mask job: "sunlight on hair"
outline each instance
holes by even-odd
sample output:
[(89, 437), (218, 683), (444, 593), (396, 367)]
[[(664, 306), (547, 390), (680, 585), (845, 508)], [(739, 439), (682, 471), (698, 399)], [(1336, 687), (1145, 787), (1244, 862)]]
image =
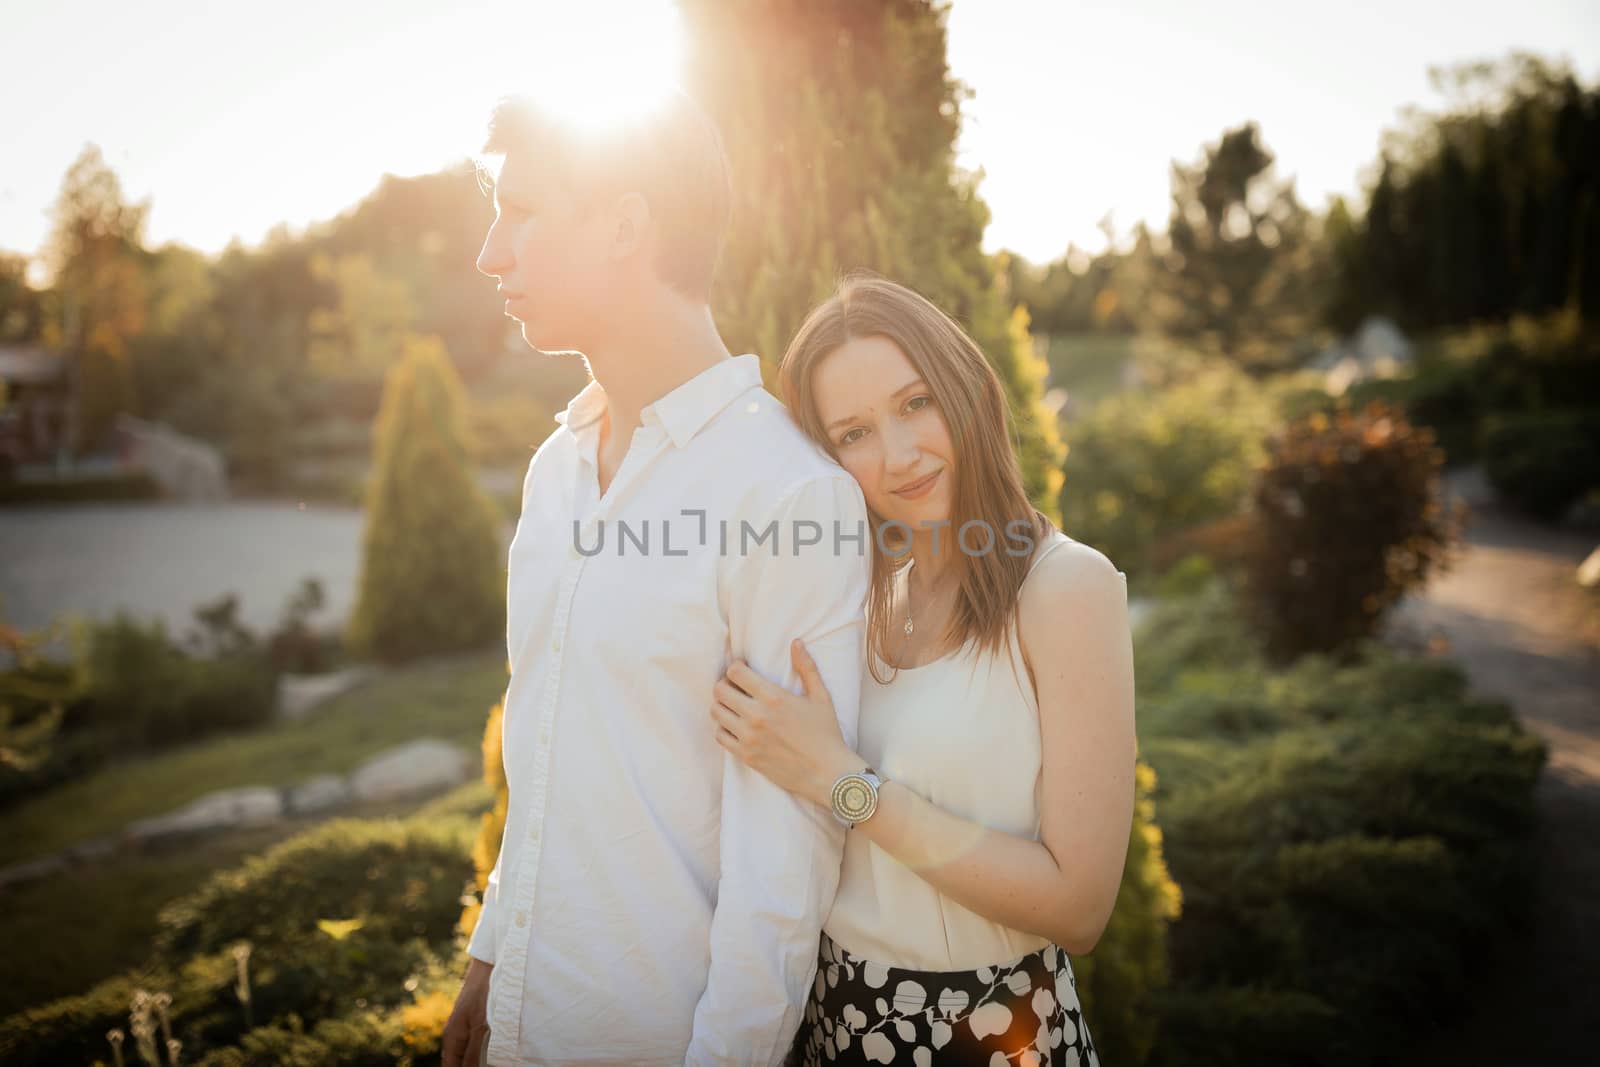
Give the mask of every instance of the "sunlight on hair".
[(685, 51), (683, 29), (672, 0), (601, 0), (580, 4), (555, 0), (538, 0), (516, 8), (514, 37), (526, 43), (520, 54), (520, 65), (528, 71), (506, 87), (534, 99), (554, 115), (581, 128), (596, 130), (633, 119), (660, 104), (679, 81)]

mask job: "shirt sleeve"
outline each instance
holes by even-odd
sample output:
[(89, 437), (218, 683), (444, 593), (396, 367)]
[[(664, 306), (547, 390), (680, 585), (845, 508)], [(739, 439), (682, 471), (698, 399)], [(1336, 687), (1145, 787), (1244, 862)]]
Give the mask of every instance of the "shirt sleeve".
[[(487, 878), (478, 919), (468, 943), (467, 951), (469, 956), (492, 965), (496, 962), (498, 938), (498, 894), (505, 843), (502, 827), (502, 840), (493, 866)], [(540, 456), (555, 435), (548, 435), (530, 459), (524, 474), (517, 525), (518, 530), (528, 510), (528, 502)], [(506, 644), (508, 656), (507, 664), (508, 670), (517, 657), (518, 650), (512, 647), (511, 626), (511, 612), (508, 607), (506, 615)], [(509, 688), (501, 697), (502, 716), (501, 721), (502, 735), (504, 730), (504, 714), (508, 712)], [(511, 595), (509, 568), (507, 574), (507, 604)]]
[[(786, 1057), (814, 977), (820, 932), (837, 890), (845, 831), (826, 810), (775, 785), (724, 752), (719, 885), (710, 934), (711, 959), (707, 983), (696, 1008), (686, 1062), (692, 1067), (714, 1064), (777, 1065)], [(855, 480), (842, 473), (815, 477), (787, 495), (766, 522), (778, 520), (778, 553), (765, 544), (740, 551), (738, 533), (730, 528), (729, 560), (723, 585), (732, 653), (765, 677), (798, 693), (803, 691), (789, 655), (790, 641), (803, 639), (831, 696), (846, 742), (856, 746), (865, 604), (870, 574), (871, 535), (864, 498)], [(821, 528), (819, 543), (798, 546), (816, 535), (809, 523)]]
[(504, 847), (503, 840), (495, 862), (487, 878), (478, 919), (468, 943), (467, 951), (469, 956), (492, 965), (496, 963), (498, 938), (498, 894)]

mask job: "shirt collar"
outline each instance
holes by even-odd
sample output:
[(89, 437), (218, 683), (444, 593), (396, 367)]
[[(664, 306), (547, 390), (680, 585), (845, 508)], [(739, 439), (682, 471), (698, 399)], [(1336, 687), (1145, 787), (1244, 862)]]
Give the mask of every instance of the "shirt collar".
[(565, 410), (554, 415), (556, 422), (566, 425), (573, 433), (600, 417), (606, 406), (606, 398), (603, 389), (597, 380), (591, 379), (579, 393), (570, 400)]
[[(720, 411), (751, 387), (763, 384), (759, 357), (754, 354), (744, 354), (717, 362), (640, 410), (643, 425), (661, 425), (677, 447), (683, 447)], [(599, 418), (606, 408), (606, 396), (598, 381), (591, 380), (555, 419), (574, 432)]]

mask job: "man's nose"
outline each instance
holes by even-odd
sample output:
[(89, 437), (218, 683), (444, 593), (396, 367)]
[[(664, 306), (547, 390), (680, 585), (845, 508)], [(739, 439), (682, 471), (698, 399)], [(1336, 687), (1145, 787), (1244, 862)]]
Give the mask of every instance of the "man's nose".
[(476, 267), (482, 273), (489, 276), (496, 277), (509, 273), (511, 265), (510, 259), (499, 246), (492, 228), (476, 260)]

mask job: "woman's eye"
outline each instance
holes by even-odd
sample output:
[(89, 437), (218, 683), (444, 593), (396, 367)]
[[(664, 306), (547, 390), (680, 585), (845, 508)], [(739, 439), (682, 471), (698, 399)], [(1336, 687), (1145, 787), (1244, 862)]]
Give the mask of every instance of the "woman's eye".
[(863, 432), (859, 427), (848, 432), (840, 438), (839, 445), (844, 446), (850, 444), (858, 439), (856, 435)]
[(931, 396), (924, 394), (919, 394), (907, 402), (907, 407), (912, 411), (917, 411), (931, 404), (932, 400)]

